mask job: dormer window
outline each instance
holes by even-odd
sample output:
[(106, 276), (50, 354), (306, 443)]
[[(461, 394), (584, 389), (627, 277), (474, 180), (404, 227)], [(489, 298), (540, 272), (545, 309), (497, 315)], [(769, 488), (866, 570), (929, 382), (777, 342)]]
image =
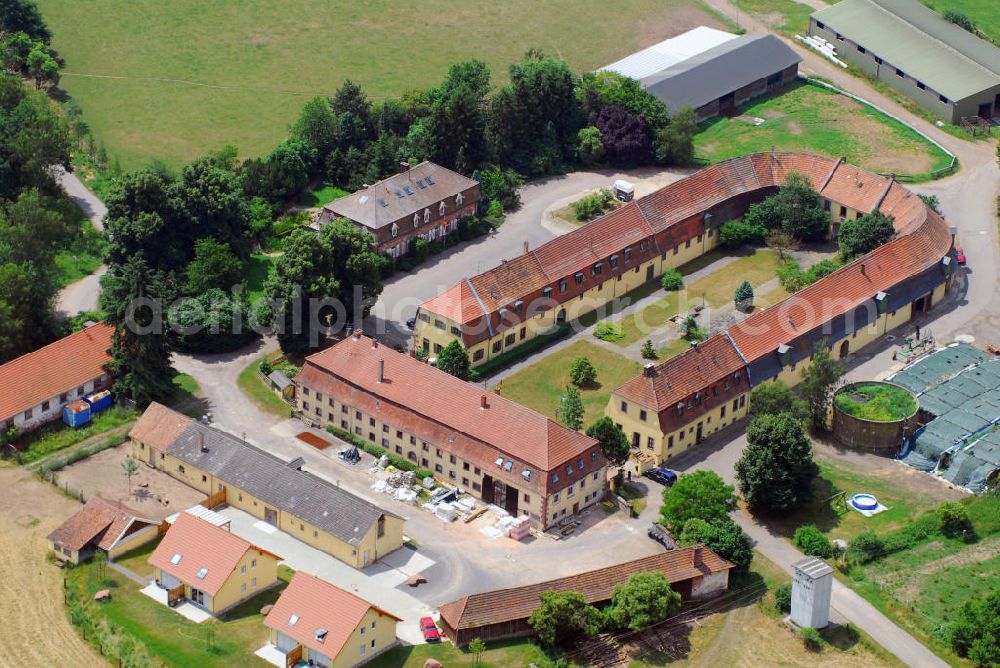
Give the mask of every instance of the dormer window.
[(414, 229), (418, 227), (420, 223), (419, 215), (415, 213), (413, 217), (413, 223)]
[(397, 237), (399, 231), (397, 223), (393, 223), (391, 230), (391, 234), (393, 238)]
[(624, 260), (627, 262), (630, 261), (632, 253), (632, 249), (630, 248), (626, 248), (623, 252), (624, 256)]
[(617, 254), (611, 256), (609, 260), (610, 266), (611, 268), (615, 268), (617, 266), (619, 258)]
[(522, 300), (516, 300), (513, 305), (514, 309), (515, 312), (520, 313), (523, 307), (524, 303)]
[(439, 205), (439, 216), (444, 216), (446, 211), (446, 205), (444, 201), (441, 201)]
[(462, 193), (460, 193), (455, 197), (456, 207), (461, 207), (464, 201), (464, 197)]
[(543, 290), (543, 297), (547, 298), (551, 297), (552, 293), (552, 288), (547, 286)]
[(423, 213), (423, 217), (424, 223), (426, 223), (430, 222), (430, 218), (431, 214), (429, 208), (425, 208)]
[(578, 285), (583, 283), (584, 281), (584, 276), (582, 272), (577, 272), (574, 276), (575, 280)]
[(683, 402), (681, 402), (677, 404), (676, 409), (677, 415), (679, 416), (683, 415), (684, 409), (685, 407)]
[(602, 274), (602, 269), (603, 263), (599, 262), (593, 265), (592, 270), (592, 275), (595, 276)]

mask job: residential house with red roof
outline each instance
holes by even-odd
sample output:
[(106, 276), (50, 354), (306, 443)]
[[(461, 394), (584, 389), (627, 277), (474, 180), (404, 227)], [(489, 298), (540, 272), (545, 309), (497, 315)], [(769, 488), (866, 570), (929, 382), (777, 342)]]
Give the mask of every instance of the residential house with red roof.
[(122, 504), (95, 496), (46, 537), (50, 548), (60, 560), (76, 564), (91, 559), (97, 551), (102, 551), (111, 559), (147, 543), (158, 537), (157, 527), (159, 522), (141, 516), (135, 511)]
[(303, 571), (297, 571), (266, 617), (264, 623), (270, 631), (269, 645), (258, 654), (274, 647), (284, 658), (284, 665), (294, 665), (299, 661), (326, 668), (347, 668), (361, 665), (398, 644), (396, 625), (400, 618), (346, 591)]
[(281, 557), (260, 548), (223, 528), (218, 527), (190, 513), (180, 513), (148, 559), (148, 563), (154, 567), (154, 578), (157, 585), (166, 590), (168, 604), (173, 605), (184, 599), (214, 615), (218, 615), (260, 592), (278, 584), (277, 567)]
[(0, 427), (5, 431), (13, 427), (19, 432), (25, 432), (48, 422), (60, 419), (64, 405), (110, 386), (111, 377), (104, 367), (109, 361), (113, 327), (100, 322), (6, 363), (0, 366), (0, 384), (5, 390), (0, 396)]
[(404, 162), (399, 173), (340, 198), (324, 206), (320, 216), (321, 224), (340, 218), (347, 218), (357, 227), (368, 232), (375, 238), (379, 251), (394, 259), (408, 253), (416, 238), (431, 242), (457, 232), (462, 217), (475, 215), (481, 195), (478, 182), (432, 162), (425, 161), (411, 167)]
[(597, 441), (512, 401), (455, 377), (357, 333), (308, 358), (295, 380), (299, 388), (295, 401), (301, 416), (319, 427), (332, 427), (372, 443), (434, 473), (441, 481), (464, 489), (487, 502), (504, 508), (513, 515), (529, 515), (535, 525), (544, 528), (597, 502), (605, 495), (607, 463)]

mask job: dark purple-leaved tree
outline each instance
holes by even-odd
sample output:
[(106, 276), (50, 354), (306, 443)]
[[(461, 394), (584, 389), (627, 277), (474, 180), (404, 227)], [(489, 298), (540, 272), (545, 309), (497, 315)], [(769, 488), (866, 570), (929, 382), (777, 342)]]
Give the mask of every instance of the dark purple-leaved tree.
[(650, 133), (647, 123), (642, 117), (629, 114), (624, 107), (612, 105), (603, 108), (598, 117), (596, 125), (600, 131), (605, 150), (605, 161), (615, 166), (627, 167), (652, 164), (654, 159)]

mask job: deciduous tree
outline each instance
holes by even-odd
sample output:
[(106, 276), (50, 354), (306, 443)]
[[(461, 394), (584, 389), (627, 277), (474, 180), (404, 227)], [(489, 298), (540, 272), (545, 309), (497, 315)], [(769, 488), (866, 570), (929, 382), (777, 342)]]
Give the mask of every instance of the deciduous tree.
[(460, 342), (456, 339), (452, 339), (441, 351), (437, 357), (437, 368), (458, 378), (465, 380), (468, 378), (470, 370), (470, 364), (467, 352)]
[(573, 430), (579, 430), (583, 427), (584, 409), (580, 391), (572, 385), (568, 385), (565, 389), (565, 391), (561, 398), (560, 405), (557, 411), (557, 417), (562, 424)]
[(185, 268), (185, 291), (191, 295), (199, 295), (210, 289), (232, 290), (241, 280), (243, 273), (243, 263), (233, 254), (229, 245), (210, 238), (204, 238), (195, 242), (194, 258)]
[(628, 460), (630, 449), (627, 438), (622, 430), (607, 416), (603, 416), (587, 429), (586, 434), (598, 441), (607, 460), (614, 466), (620, 466)]
[(847, 220), (841, 224), (838, 234), (841, 260), (847, 262), (855, 258), (866, 254), (891, 240), (896, 235), (892, 216), (887, 216), (878, 209), (854, 219)]
[(771, 415), (776, 415), (780, 413), (789, 413), (800, 420), (804, 420), (808, 415), (808, 408), (805, 402), (799, 397), (782, 381), (763, 383), (752, 390), (750, 396), (750, 412), (752, 416)]
[(664, 573), (658, 572), (636, 573), (630, 576), (625, 584), (615, 587), (610, 604), (605, 611), (605, 617), (608, 627), (617, 630), (628, 629), (634, 631), (639, 631), (666, 619), (679, 609), (681, 602), (680, 593), (672, 589), (670, 582)]
[(747, 445), (735, 467), (736, 476), (743, 496), (752, 510), (756, 512), (773, 513), (790, 511), (812, 498), (814, 480), (818, 474), (818, 466), (813, 462), (811, 444), (803, 429), (801, 422), (787, 413), (754, 417), (747, 429)]
[(807, 404), (809, 412), (809, 420), (811, 428), (815, 430), (825, 429), (829, 409), (838, 379), (844, 374), (844, 366), (832, 357), (824, 339), (816, 345), (811, 364), (801, 370), (800, 394)]
[(664, 489), (661, 515), (665, 523), (671, 530), (678, 531), (682, 529), (687, 521), (693, 518), (698, 518), (710, 523), (714, 520), (725, 517), (736, 508), (737, 498), (733, 487), (726, 484), (718, 474), (707, 470), (699, 470), (691, 473), (682, 474), (674, 484)]
[(573, 360), (570, 367), (570, 378), (572, 383), (578, 387), (583, 387), (591, 385), (596, 381), (597, 375), (597, 370), (587, 357), (578, 357)]
[(528, 617), (528, 623), (535, 631), (540, 642), (547, 647), (563, 646), (572, 647), (577, 642), (598, 632), (601, 625), (601, 613), (594, 607), (587, 603), (582, 594), (575, 592), (545, 592), (540, 594), (540, 606)]

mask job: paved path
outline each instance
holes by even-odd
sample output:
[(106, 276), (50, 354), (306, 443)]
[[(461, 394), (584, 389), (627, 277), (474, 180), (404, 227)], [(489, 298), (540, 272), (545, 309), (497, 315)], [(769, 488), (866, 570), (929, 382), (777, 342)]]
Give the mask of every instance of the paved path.
[[(91, 311), (97, 308), (100, 289), (100, 278), (107, 270), (107, 266), (101, 265), (96, 272), (64, 287), (57, 297), (56, 312), (58, 317), (69, 317), (85, 311)], [(59, 184), (69, 196), (81, 209), (97, 230), (104, 231), (103, 221), (108, 209), (101, 200), (85, 186), (75, 174), (66, 171), (64, 167), (56, 166), (53, 174)]]
[(121, 574), (125, 576), (134, 582), (144, 587), (150, 583), (151, 579), (150, 577), (143, 577), (137, 574), (133, 571), (114, 561), (108, 561), (107, 565)]

